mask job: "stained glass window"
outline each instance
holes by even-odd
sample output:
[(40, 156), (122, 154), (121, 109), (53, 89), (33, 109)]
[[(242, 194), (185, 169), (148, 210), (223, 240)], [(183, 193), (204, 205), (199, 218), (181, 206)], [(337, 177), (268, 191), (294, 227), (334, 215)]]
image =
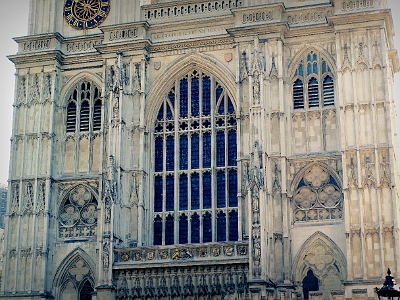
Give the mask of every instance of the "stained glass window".
[(183, 244), (188, 243), (188, 223), (187, 216), (184, 214), (180, 216), (179, 221), (179, 244)]
[(294, 75), (293, 82), (293, 109), (316, 108), (323, 108), (329, 106), (334, 106), (334, 84), (333, 75), (329, 66), (326, 60), (322, 58), (316, 53), (311, 52), (306, 55), (307, 61), (307, 77), (304, 77), (302, 72), (303, 64), (303, 59), (300, 63)]
[[(237, 125), (234, 104), (223, 85), (215, 81), (214, 77), (197, 71), (193, 71), (177, 81), (160, 105), (155, 119), (154, 134), (154, 244), (161, 245), (214, 242), (230, 240), (234, 241), (239, 239), (239, 234), (237, 215), (238, 202), (237, 197), (238, 186), (237, 173)], [(178, 87), (177, 93), (174, 87)]]

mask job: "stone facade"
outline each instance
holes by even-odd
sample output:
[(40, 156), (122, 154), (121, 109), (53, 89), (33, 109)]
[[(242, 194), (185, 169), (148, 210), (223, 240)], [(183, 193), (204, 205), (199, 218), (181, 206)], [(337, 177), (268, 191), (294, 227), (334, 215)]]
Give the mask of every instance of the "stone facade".
[(384, 0), (285, 0), (279, 3), (271, 0), (134, 0), (102, 0), (103, 10), (95, 21), (80, 23), (69, 15), (75, 4), (87, 10), (98, 4), (97, 0), (79, 1), (31, 0), (29, 36), (15, 38), (19, 46), (18, 53), (9, 57), (16, 66), (14, 117), (7, 208), (5, 219), (5, 247), (0, 299), (281, 299), (376, 299), (373, 288), (381, 285), (384, 272), (389, 266), (395, 275), (400, 272), (398, 163), (394, 145), (394, 101), (392, 93), (393, 75), (399, 68), (397, 54), (393, 48), (391, 15)]

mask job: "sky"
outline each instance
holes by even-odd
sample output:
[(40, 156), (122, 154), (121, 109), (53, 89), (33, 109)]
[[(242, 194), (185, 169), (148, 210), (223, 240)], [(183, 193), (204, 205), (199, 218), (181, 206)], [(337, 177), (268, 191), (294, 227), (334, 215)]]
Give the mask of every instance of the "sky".
[[(0, 104), (1, 102), (0, 114), (0, 184), (7, 184), (10, 152), (10, 142), (12, 126), (12, 121), (14, 93), (15, 69), (12, 63), (5, 56), (17, 53), (17, 45), (12, 39), (13, 37), (24, 36), (27, 34), (28, 26), (28, 18), (29, 0), (14, 0), (10, 1), (0, 0), (3, 2), (0, 11), (0, 91)], [(394, 39), (395, 43), (395, 48), (400, 52), (400, 0), (387, 0), (389, 6), (392, 10), (395, 31), (397, 34)], [(400, 73), (395, 75), (395, 85), (394, 95), (400, 113)]]

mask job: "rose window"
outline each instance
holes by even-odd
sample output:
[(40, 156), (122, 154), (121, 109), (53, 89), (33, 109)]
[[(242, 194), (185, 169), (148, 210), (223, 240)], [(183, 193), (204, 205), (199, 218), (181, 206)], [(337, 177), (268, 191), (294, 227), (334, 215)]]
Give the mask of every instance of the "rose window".
[(294, 214), (295, 220), (296, 222), (300, 221), (304, 222), (313, 221), (340, 219), (342, 218), (342, 203), (343, 195), (335, 179), (323, 168), (319, 166), (314, 166), (305, 173), (299, 183), (293, 197), (295, 209)]
[(81, 186), (78, 186), (71, 191), (64, 201), (59, 211), (59, 233), (61, 238), (91, 237), (95, 235), (98, 216), (97, 205), (97, 201), (91, 191), (85, 187)]

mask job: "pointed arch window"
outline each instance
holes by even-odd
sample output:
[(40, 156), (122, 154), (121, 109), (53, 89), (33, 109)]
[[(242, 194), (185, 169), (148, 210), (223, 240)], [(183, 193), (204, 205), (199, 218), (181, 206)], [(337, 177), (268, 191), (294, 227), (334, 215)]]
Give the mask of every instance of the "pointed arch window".
[[(316, 53), (312, 51), (306, 55), (297, 68), (293, 80), (292, 90), (293, 94), (293, 107), (295, 110), (300, 109), (311, 109), (328, 107), (335, 105), (334, 92), (334, 78), (330, 67), (325, 60)], [(303, 64), (305, 69), (303, 70)]]
[(88, 81), (85, 81), (78, 84), (72, 92), (71, 92), (67, 106), (66, 129), (66, 133), (80, 132), (99, 131), (101, 128), (102, 106), (101, 93), (99, 88), (92, 82)]
[(233, 102), (225, 87), (214, 78), (205, 73), (196, 70), (177, 80), (160, 106), (154, 128), (153, 144), (154, 148), (153, 205), (153, 245), (163, 245), (225, 241), (236, 241), (240, 238), (238, 233), (237, 166), (237, 124)]

